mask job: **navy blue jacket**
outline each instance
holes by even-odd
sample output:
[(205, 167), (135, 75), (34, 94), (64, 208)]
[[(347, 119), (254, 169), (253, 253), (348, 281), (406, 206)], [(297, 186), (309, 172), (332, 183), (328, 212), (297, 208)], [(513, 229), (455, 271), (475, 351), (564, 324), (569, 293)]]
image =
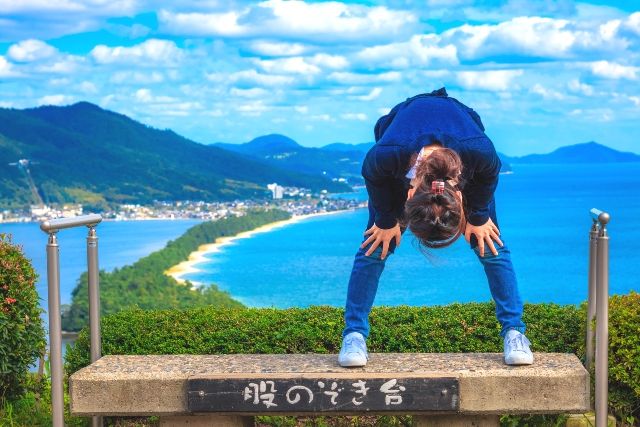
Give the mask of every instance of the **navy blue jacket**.
[(375, 137), (376, 143), (368, 152), (363, 162), (362, 171), (369, 197), (369, 202), (373, 204), (376, 213), (375, 223), (379, 228), (388, 229), (394, 227), (403, 210), (407, 195), (410, 180), (405, 176), (409, 169), (412, 155), (419, 152), (422, 147), (433, 143), (437, 143), (458, 153), (463, 163), (463, 176), (464, 186), (462, 190), (466, 200), (467, 220), (474, 225), (482, 225), (489, 219), (488, 205), (492, 199), (497, 185), (501, 163), (492, 142), (484, 132), (484, 127), (478, 114), (474, 110), (447, 95), (446, 89), (442, 88), (427, 94), (417, 95), (395, 106), (389, 113), (378, 120), (375, 126)]

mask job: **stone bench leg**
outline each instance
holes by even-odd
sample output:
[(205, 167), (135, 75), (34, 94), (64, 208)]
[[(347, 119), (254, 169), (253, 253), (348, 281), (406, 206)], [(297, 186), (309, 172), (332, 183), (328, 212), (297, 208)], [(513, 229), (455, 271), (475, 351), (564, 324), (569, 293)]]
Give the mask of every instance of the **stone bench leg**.
[(429, 416), (415, 415), (413, 418), (415, 427), (498, 427), (500, 424), (498, 415), (437, 415)]
[(181, 427), (185, 426), (194, 427), (254, 427), (254, 418), (250, 416), (234, 416), (212, 415), (206, 414), (208, 415), (192, 415), (174, 416), (160, 417), (160, 427)]

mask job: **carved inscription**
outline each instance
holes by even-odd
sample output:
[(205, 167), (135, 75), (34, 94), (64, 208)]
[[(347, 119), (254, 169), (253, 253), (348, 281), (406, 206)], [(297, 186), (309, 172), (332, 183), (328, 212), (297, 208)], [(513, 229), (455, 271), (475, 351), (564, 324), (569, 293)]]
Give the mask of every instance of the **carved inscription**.
[(190, 412), (244, 412), (248, 413), (342, 411), (354, 412), (381, 411), (454, 411), (458, 409), (458, 381), (453, 378), (399, 378), (349, 379), (339, 378), (257, 379), (203, 379), (191, 378), (188, 384), (188, 403)]

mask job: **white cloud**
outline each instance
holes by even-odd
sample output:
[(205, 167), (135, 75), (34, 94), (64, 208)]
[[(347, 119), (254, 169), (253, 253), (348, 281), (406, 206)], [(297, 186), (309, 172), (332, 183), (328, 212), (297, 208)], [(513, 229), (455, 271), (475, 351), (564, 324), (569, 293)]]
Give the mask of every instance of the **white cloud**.
[(52, 86), (66, 86), (71, 84), (73, 82), (68, 78), (63, 78), (54, 78), (49, 80), (49, 84)]
[(98, 90), (95, 84), (89, 81), (83, 81), (79, 86), (79, 90), (85, 94), (97, 94)]
[(586, 96), (590, 96), (594, 94), (594, 90), (592, 86), (588, 84), (580, 82), (578, 79), (572, 79), (568, 84), (568, 89), (575, 93), (579, 93)]
[(221, 117), (226, 115), (226, 112), (220, 109), (216, 109), (212, 110), (208, 110), (203, 112), (202, 114), (206, 116), (215, 117)]
[(50, 45), (40, 40), (34, 39), (29, 39), (10, 46), (6, 55), (16, 62), (30, 62), (52, 57), (57, 54), (57, 49)]
[(505, 91), (511, 89), (513, 80), (517, 77), (523, 74), (523, 70), (489, 70), (487, 71), (461, 71), (456, 73), (457, 81), (463, 88), (472, 90), (476, 89), (480, 90), (499, 91)]
[(44, 96), (40, 98), (36, 101), (37, 105), (58, 105), (69, 104), (75, 99), (71, 96), (62, 94), (57, 94), (55, 95), (50, 95)]
[(260, 40), (249, 43), (250, 48), (253, 52), (263, 56), (299, 56), (307, 51), (307, 47), (304, 45), (299, 43), (273, 42)]
[(295, 83), (295, 77), (287, 75), (273, 75), (260, 73), (254, 69), (248, 69), (230, 73), (207, 73), (206, 78), (210, 81), (218, 84), (225, 83), (235, 83), (252, 87), (256, 85), (267, 86), (274, 86), (289, 85)]
[(244, 98), (258, 98), (267, 96), (270, 92), (262, 88), (258, 88), (242, 89), (234, 87), (229, 91), (232, 96), (236, 96)]
[(338, 55), (331, 55), (323, 53), (319, 53), (310, 58), (309, 57), (309, 62), (323, 68), (339, 69), (348, 68), (349, 64), (348, 60), (344, 56)]
[(392, 71), (388, 72), (373, 74), (367, 74), (348, 72), (334, 72), (329, 75), (327, 79), (343, 84), (355, 85), (362, 84), (372, 84), (385, 82), (389, 83), (401, 80), (402, 76), (399, 72)]
[(374, 87), (369, 93), (365, 95), (357, 96), (354, 98), (363, 101), (371, 101), (378, 98), (382, 92), (382, 88), (380, 87)]
[(43, 13), (47, 12), (51, 13), (56, 12), (63, 14), (76, 13), (82, 12), (94, 15), (107, 16), (114, 14), (125, 15), (135, 10), (136, 0), (58, 0), (54, 1), (46, 0), (22, 0), (18, 1), (8, 0), (0, 0), (0, 9), (5, 14), (14, 14), (34, 12)]
[(327, 114), (317, 114), (319, 115), (314, 115), (310, 117), (311, 120), (318, 121), (325, 121), (327, 122), (332, 121), (334, 120), (331, 115)]
[(174, 108), (187, 109), (187, 107), (192, 108), (194, 104), (186, 102), (187, 103), (180, 102), (180, 100), (176, 98), (171, 97), (164, 95), (157, 96), (153, 95), (150, 89), (146, 88), (141, 88), (136, 91), (134, 95), (135, 99), (140, 102), (144, 103), (163, 104), (171, 104), (171, 107)]
[(248, 116), (259, 116), (263, 113), (271, 109), (271, 108), (265, 105), (263, 101), (254, 101), (254, 102), (238, 105), (235, 109), (243, 115)]
[(76, 72), (80, 66), (84, 62), (84, 58), (79, 56), (67, 55), (51, 63), (44, 62), (39, 65), (34, 70), (41, 73), (66, 74), (72, 74)]
[(617, 25), (614, 21), (602, 24), (573, 22), (569, 20), (530, 16), (521, 16), (493, 25), (472, 25), (466, 24), (446, 31), (441, 35), (444, 42), (454, 43), (457, 47), (461, 58), (470, 60), (505, 55), (516, 55), (559, 59), (579, 56), (584, 53), (613, 55), (628, 48), (628, 41), (617, 35)]
[(307, 114), (309, 110), (308, 106), (304, 105), (298, 105), (300, 106), (295, 106), (293, 107), (296, 112), (302, 114)]
[(234, 10), (216, 13), (178, 13), (163, 9), (157, 14), (162, 31), (173, 34), (192, 36), (255, 37), (280, 37), (324, 40), (378, 40), (405, 33), (413, 27), (417, 19), (411, 12), (389, 9), (383, 6), (370, 7), (333, 1), (316, 3), (308, 3), (304, 1), (269, 0)]
[(291, 57), (289, 58), (283, 58), (267, 60), (262, 60), (258, 59), (254, 60), (255, 64), (257, 65), (269, 74), (303, 74), (301, 75), (318, 74), (322, 70), (316, 65), (307, 62), (305, 58), (301, 57)]
[(11, 63), (7, 61), (5, 57), (0, 55), (0, 77), (9, 77), (15, 75), (15, 74), (12, 68), (12, 64)]
[(407, 68), (411, 66), (427, 66), (433, 63), (458, 64), (457, 49), (453, 44), (447, 44), (441, 45), (440, 37), (434, 34), (428, 35), (413, 35), (409, 41), (375, 46), (366, 48), (355, 56), (364, 63), (381, 66), (383, 68)]
[(366, 114), (362, 113), (345, 113), (340, 115), (340, 117), (345, 120), (351, 120), (364, 121), (368, 120), (368, 118)]
[(119, 71), (112, 74), (109, 80), (110, 82), (118, 84), (134, 83), (143, 83), (147, 84), (152, 83), (162, 83), (165, 79), (162, 73), (158, 71), (147, 72), (129, 71)]
[(625, 22), (624, 24), (626, 28), (638, 35), (640, 36), (640, 12), (636, 12), (632, 14), (631, 14)]
[(117, 46), (119, 47), (109, 47), (105, 45), (98, 45), (89, 53), (96, 62), (101, 64), (120, 63), (132, 63), (143, 66), (149, 64), (162, 64), (169, 65), (181, 59), (183, 55), (182, 50), (172, 41), (156, 39), (149, 39), (140, 44), (129, 47)]
[(135, 98), (139, 101), (144, 102), (151, 102), (153, 99), (150, 89), (143, 88), (138, 90), (137, 90), (135, 94)]
[(580, 121), (587, 122), (610, 122), (615, 118), (615, 114), (613, 110), (609, 108), (588, 108), (584, 109), (575, 109), (569, 112), (569, 115), (580, 119)]
[(640, 67), (622, 65), (614, 62), (602, 60), (591, 63), (589, 67), (594, 75), (610, 79), (619, 79), (623, 78), (625, 79), (634, 80), (637, 78), (637, 74)]
[(530, 92), (539, 95), (543, 98), (547, 100), (561, 100), (565, 99), (565, 95), (558, 91), (545, 87), (539, 83), (537, 83), (532, 87), (530, 88)]
[(49, 39), (69, 34), (74, 34), (98, 29), (107, 17), (113, 17), (132, 16), (140, 2), (136, 0), (31, 0), (0, 0), (0, 14), (3, 18), (0, 22), (0, 39), (15, 41), (28, 38), (36, 38)]

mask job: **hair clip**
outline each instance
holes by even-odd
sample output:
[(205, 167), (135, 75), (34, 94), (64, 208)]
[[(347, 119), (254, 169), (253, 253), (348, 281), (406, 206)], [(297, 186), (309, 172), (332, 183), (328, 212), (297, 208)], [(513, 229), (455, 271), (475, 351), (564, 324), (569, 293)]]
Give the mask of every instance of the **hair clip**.
[(436, 180), (432, 181), (431, 188), (431, 193), (438, 195), (444, 194), (445, 186), (445, 185), (444, 181), (439, 179), (440, 180)]

